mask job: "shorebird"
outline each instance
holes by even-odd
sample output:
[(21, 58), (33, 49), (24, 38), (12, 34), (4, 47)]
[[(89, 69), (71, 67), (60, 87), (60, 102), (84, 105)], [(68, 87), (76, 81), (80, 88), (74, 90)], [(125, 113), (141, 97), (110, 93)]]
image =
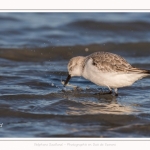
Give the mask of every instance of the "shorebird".
[(150, 70), (147, 70), (133, 67), (122, 57), (118, 55), (112, 53), (106, 52), (95, 52), (90, 55), (85, 57), (81, 56), (74, 57), (69, 61), (68, 66), (68, 76), (64, 84), (65, 87), (69, 81), (71, 77), (76, 76), (81, 76), (89, 80), (99, 86), (108, 87), (110, 95), (112, 93), (113, 93), (112, 89), (114, 89), (114, 92), (117, 97), (118, 95), (117, 89), (122, 87), (131, 86), (134, 82), (147, 76), (150, 75)]

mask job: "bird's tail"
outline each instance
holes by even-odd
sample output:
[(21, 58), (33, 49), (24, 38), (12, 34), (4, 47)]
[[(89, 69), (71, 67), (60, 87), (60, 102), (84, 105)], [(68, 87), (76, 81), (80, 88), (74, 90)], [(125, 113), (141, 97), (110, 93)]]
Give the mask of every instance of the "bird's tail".
[(142, 73), (149, 75), (150, 75), (150, 70), (141, 70), (141, 74)]
[(132, 68), (131, 71), (132, 72), (136, 73), (145, 74), (149, 75), (150, 74), (150, 70), (148, 70), (137, 68)]
[(150, 70), (146, 70), (142, 69), (144, 70), (141, 69), (141, 73), (148, 74), (150, 74)]
[(148, 74), (150, 74), (150, 70), (146, 70), (144, 71)]
[(135, 73), (135, 81), (136, 81), (143, 78), (144, 77), (146, 77), (150, 75), (150, 70), (141, 69), (137, 68), (132, 68), (132, 71), (131, 71), (134, 75)]

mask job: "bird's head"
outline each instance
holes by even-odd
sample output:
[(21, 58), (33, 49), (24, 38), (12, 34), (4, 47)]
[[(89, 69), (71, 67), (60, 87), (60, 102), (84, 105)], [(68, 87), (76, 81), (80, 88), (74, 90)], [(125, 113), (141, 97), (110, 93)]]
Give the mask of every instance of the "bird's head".
[(76, 76), (81, 76), (82, 75), (82, 71), (84, 59), (86, 57), (78, 56), (79, 57), (74, 57), (71, 59), (70, 60), (68, 64), (68, 76), (64, 84), (65, 87), (66, 85), (69, 81), (71, 78), (71, 77)]

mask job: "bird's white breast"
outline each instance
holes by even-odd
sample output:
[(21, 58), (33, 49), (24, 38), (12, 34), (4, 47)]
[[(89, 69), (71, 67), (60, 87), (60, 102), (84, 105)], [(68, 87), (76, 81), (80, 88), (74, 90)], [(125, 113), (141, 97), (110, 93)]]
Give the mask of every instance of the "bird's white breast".
[(107, 72), (101, 71), (101, 70), (97, 68), (97, 66), (92, 65), (92, 59), (89, 59), (86, 63), (83, 71), (82, 74), (83, 77), (100, 86), (105, 86), (115, 88), (121, 87), (128, 86), (132, 85), (133, 83), (139, 79), (140, 79), (145, 76), (147, 75), (141, 74), (132, 73), (120, 72), (122, 73), (114, 72)]

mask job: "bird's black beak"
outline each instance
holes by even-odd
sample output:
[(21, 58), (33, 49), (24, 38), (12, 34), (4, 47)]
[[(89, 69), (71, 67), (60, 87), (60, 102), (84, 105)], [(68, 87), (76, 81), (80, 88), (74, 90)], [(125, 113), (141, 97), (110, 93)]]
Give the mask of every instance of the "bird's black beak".
[(64, 84), (64, 88), (65, 87), (67, 83), (68, 83), (71, 78), (71, 75), (68, 74), (68, 76)]

